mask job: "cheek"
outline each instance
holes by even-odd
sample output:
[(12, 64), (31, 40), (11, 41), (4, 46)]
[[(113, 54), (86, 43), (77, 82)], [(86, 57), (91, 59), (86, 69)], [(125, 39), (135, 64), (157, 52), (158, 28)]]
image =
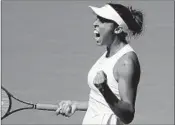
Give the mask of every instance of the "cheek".
[(113, 30), (114, 32), (112, 25), (108, 24), (104, 24), (100, 29), (100, 32), (102, 44), (106, 44), (111, 40), (113, 35)]
[(113, 25), (109, 24), (105, 24), (107, 25), (104, 25), (104, 31), (103, 32), (105, 36), (109, 36), (113, 34), (114, 30), (114, 29)]
[(105, 31), (104, 29), (103, 35), (103, 39), (106, 40), (110, 40), (112, 36), (113, 32), (111, 29), (106, 29)]

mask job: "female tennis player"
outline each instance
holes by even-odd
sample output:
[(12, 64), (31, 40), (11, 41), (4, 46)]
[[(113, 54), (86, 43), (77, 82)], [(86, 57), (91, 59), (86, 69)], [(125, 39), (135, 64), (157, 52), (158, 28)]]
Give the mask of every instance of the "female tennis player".
[(137, 35), (141, 34), (142, 30), (143, 20), (143, 16), (142, 12), (132, 9), (132, 7), (126, 7), (123, 5), (110, 3), (100, 8), (89, 6), (96, 15), (97, 17), (93, 25), (94, 27), (95, 40), (99, 46), (106, 46), (106, 50), (104, 53), (91, 68), (88, 74), (88, 84), (91, 90), (89, 97), (89, 101), (85, 102), (73, 101), (68, 100), (66, 101), (61, 101), (59, 104), (60, 108), (56, 112), (57, 114), (61, 114), (64, 116), (69, 117), (77, 111), (87, 111), (83, 120), (83, 124), (102, 124), (106, 125), (117, 124), (127, 124), (131, 123), (134, 118), (135, 110), (135, 104), (137, 91), (137, 87), (139, 83), (140, 75), (140, 65), (136, 53), (133, 49), (129, 44), (128, 37)]

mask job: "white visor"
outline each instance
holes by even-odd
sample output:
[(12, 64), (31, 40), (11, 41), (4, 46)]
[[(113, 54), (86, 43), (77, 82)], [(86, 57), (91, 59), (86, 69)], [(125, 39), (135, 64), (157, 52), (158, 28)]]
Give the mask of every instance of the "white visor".
[(129, 33), (129, 30), (127, 25), (123, 19), (121, 17), (113, 8), (114, 7), (112, 7), (108, 4), (100, 8), (91, 6), (89, 6), (93, 11), (95, 14), (106, 19), (107, 19), (111, 20), (115, 22), (120, 26), (122, 27), (124, 32)]

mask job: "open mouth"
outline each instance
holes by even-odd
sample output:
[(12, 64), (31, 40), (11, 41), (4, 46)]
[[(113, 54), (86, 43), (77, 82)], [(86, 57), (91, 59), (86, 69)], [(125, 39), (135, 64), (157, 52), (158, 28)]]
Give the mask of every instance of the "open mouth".
[(100, 34), (98, 33), (94, 34), (97, 36), (95, 37), (100, 37)]
[(94, 30), (95, 37), (98, 38), (100, 37), (100, 33), (96, 30)]

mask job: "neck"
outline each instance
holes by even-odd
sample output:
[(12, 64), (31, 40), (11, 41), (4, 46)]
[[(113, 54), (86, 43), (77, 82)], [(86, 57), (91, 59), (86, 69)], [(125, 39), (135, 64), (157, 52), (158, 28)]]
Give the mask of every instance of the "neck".
[(115, 38), (113, 42), (111, 43), (113, 44), (108, 45), (107, 48), (107, 54), (108, 52), (107, 56), (109, 57), (115, 54), (116, 53), (123, 47), (128, 43), (124, 41), (121, 41), (117, 38)]

